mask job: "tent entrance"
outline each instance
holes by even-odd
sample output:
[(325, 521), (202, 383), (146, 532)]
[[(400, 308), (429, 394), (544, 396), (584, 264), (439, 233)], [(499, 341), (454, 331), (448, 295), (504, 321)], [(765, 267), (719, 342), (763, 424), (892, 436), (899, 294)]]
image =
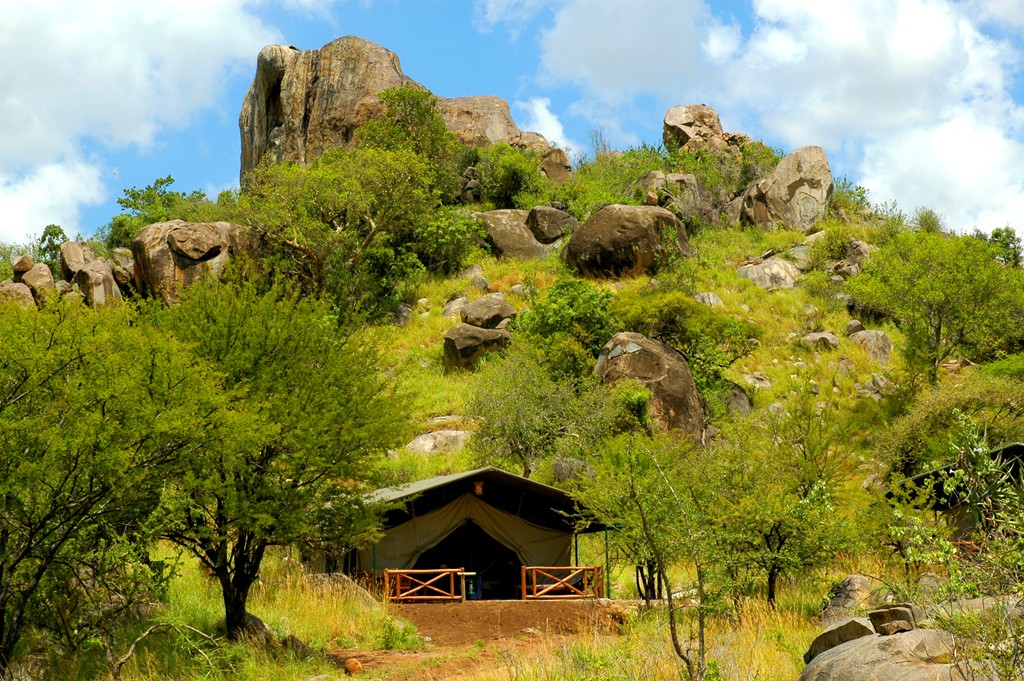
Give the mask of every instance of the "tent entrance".
[(477, 572), (477, 582), (483, 599), (520, 599), (522, 563), (516, 553), (496, 540), (474, 522), (466, 521), (433, 547), (421, 553), (413, 569), (465, 568), (468, 572)]

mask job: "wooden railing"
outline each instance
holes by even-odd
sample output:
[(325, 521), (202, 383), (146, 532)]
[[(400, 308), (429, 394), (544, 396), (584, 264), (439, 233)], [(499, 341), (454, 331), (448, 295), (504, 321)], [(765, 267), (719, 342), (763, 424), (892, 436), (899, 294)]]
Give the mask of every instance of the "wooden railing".
[[(386, 569), (384, 576), (384, 593), (386, 599), (394, 601), (456, 601), (465, 600), (466, 588), (466, 576), (475, 577), (475, 573), (467, 572), (462, 568), (439, 568), (441, 569), (400, 570)], [(456, 583), (461, 588), (456, 592)]]
[(571, 598), (599, 598), (602, 594), (602, 586), (599, 567), (556, 567), (522, 566), (522, 596), (524, 600)]

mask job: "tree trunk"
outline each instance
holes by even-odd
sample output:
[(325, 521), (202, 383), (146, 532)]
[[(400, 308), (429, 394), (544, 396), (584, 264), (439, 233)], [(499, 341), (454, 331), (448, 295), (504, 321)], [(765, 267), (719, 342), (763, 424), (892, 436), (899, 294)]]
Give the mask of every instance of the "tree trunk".
[(770, 607), (774, 609), (776, 605), (776, 586), (779, 575), (779, 570), (775, 568), (771, 568), (768, 572), (767, 577), (767, 600)]

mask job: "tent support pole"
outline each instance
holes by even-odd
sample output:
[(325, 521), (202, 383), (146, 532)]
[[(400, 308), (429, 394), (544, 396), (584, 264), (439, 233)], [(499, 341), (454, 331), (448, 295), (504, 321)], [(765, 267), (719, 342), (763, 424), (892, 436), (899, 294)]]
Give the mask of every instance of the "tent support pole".
[(611, 596), (610, 578), (609, 563), (610, 563), (609, 556), (609, 536), (607, 526), (604, 530), (605, 556), (605, 598), (610, 598)]
[(579, 554), (578, 535), (574, 533), (573, 537), (575, 549), (575, 561), (574, 566), (579, 566)]

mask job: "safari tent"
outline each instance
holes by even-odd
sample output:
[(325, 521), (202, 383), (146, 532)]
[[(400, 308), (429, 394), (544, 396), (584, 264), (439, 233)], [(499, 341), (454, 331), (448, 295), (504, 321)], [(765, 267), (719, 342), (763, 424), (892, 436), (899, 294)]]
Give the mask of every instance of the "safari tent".
[[(573, 566), (572, 551), (578, 516), (576, 502), (564, 491), (494, 468), (485, 468), (437, 477), (405, 485), (378, 490), (370, 495), (374, 500), (396, 505), (385, 517), (383, 537), (374, 545), (357, 553), (352, 570), (381, 577), (385, 570), (431, 570), (447, 568), (462, 568), (477, 575), (476, 583), (483, 598), (517, 598), (519, 593), (521, 569), (525, 566)], [(603, 530), (604, 526), (590, 525), (583, 529), (588, 532)]]

